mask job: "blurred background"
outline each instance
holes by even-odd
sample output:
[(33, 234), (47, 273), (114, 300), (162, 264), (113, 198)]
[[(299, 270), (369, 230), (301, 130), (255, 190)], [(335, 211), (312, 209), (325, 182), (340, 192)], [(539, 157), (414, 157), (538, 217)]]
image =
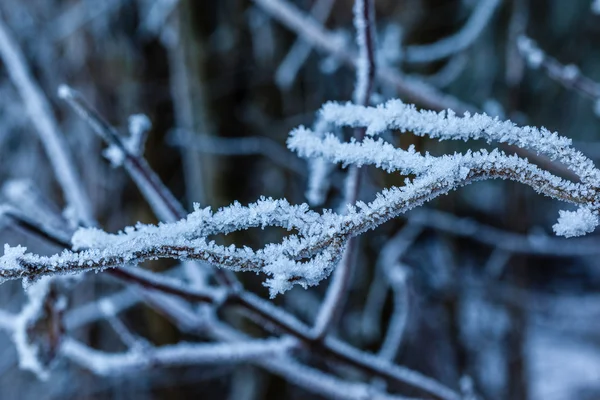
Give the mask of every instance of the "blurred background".
[[(189, 211), (193, 202), (216, 208), (238, 201), (244, 204), (265, 196), (287, 199), (294, 204), (306, 202), (309, 167), (284, 146), (289, 131), (300, 125), (312, 126), (319, 106), (330, 100), (351, 100), (356, 73), (343, 60), (307, 44), (257, 2), (242, 0), (1, 0), (0, 18), (25, 56), (30, 71), (47, 96), (93, 204), (93, 215), (111, 233), (138, 222), (157, 223), (157, 219), (128, 175), (104, 158), (105, 144), (76, 113), (57, 97), (57, 88), (64, 82), (80, 91), (99, 112), (125, 136), (130, 115), (143, 113), (153, 122), (144, 151), (150, 165)], [(403, 318), (396, 362), (486, 399), (600, 399), (600, 296), (599, 243), (595, 234), (579, 239), (556, 239), (550, 229), (563, 205), (510, 181), (480, 182), (454, 192), (362, 236), (358, 266), (337, 336), (360, 348), (378, 352), (393, 317)], [(544, 68), (531, 68), (517, 47), (519, 35), (526, 34), (549, 56), (600, 82), (600, 15), (593, 13), (591, 0), (375, 0), (379, 64), (406, 80), (423, 82), (423, 89), (450, 95), (469, 107), (523, 125), (544, 126), (574, 140), (575, 146), (596, 161), (600, 156), (600, 99), (572, 88), (572, 81), (551, 78)], [(251, 365), (161, 369), (115, 378), (101, 378), (59, 359), (46, 383), (18, 367), (17, 353), (9, 336), (0, 332), (0, 399), (177, 399), (182, 398), (298, 399), (319, 397)], [(15, 202), (15, 192), (28, 190), (63, 208), (64, 199), (21, 96), (0, 59), (0, 178), (5, 202)], [(285, 0), (319, 20), (345, 50), (355, 46), (351, 0)], [(134, 333), (157, 345), (203, 339), (186, 336), (154, 310), (134, 303), (119, 315)], [(78, 309), (105, 295), (119, 292), (124, 286), (102, 275), (89, 273), (66, 291), (69, 311)], [(312, 321), (328, 284), (313, 289), (297, 288), (273, 300), (303, 320)], [(106, 352), (122, 350), (107, 321), (99, 320), (73, 328), (73, 335)], [(391, 132), (388, 141), (437, 154), (489, 146), (485, 143), (447, 143)], [(469, 28), (475, 32), (464, 46), (437, 60), (416, 61), (419, 45), (430, 44)], [(282, 232), (268, 228), (225, 236), (216, 240), (258, 248), (282, 238)], [(60, 250), (6, 223), (0, 235), (2, 242), (25, 245), (32, 251), (49, 254)], [(369, 201), (382, 188), (402, 184), (404, 179), (368, 167), (360, 198)], [(453, 101), (433, 105), (398, 91), (395, 85), (379, 81), (375, 86), (374, 103), (397, 97), (423, 108), (444, 108)], [(317, 209), (339, 207), (345, 169), (335, 166)], [(20, 281), (0, 286), (2, 308), (15, 313), (22, 306), (24, 297)], [(248, 289), (267, 298), (261, 275), (237, 274)], [(226, 314), (227, 321), (245, 332), (257, 328)], [(401, 278), (391, 281), (383, 264), (391, 261)], [(174, 261), (148, 263), (153, 270), (168, 270)], [(361, 379), (349, 372), (337, 371), (348, 379)]]

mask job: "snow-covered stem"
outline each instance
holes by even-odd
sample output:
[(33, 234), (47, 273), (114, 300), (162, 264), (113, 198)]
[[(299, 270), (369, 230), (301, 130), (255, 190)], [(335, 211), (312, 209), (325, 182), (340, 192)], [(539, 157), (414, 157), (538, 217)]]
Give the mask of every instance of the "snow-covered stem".
[(442, 39), (434, 43), (423, 45), (415, 45), (409, 46), (405, 49), (403, 61), (411, 63), (425, 63), (437, 61), (463, 51), (469, 47), (480, 37), (483, 30), (489, 23), (496, 10), (500, 4), (502, 0), (479, 0), (466, 24), (456, 33), (448, 37)]
[[(289, 334), (309, 347), (315, 345), (320, 347), (320, 355), (340, 361), (375, 377), (393, 382), (402, 382), (416, 387), (426, 392), (431, 391), (444, 399), (455, 399), (453, 392), (427, 377), (402, 367), (381, 365), (377, 358), (355, 350), (351, 351), (351, 347), (335, 340), (327, 339), (323, 342), (314, 338), (309, 327), (273, 304), (265, 301), (250, 293), (241, 291), (225, 292), (218, 290), (206, 290), (188, 289), (177, 282), (147, 271), (128, 269), (115, 269), (112, 275), (145, 288), (138, 295), (153, 307), (162, 312), (184, 331), (197, 332), (199, 326), (204, 324), (195, 314), (181, 308), (180, 304), (172, 302), (170, 298), (163, 296), (162, 293), (171, 294), (188, 301), (209, 303), (219, 307), (241, 307), (262, 325), (275, 332)], [(103, 313), (102, 308), (110, 307), (115, 313), (135, 303), (126, 296), (99, 300), (105, 304), (83, 306), (81, 310), (75, 310), (67, 315), (66, 327), (72, 329), (97, 320)], [(14, 326), (7, 323), (7, 328), (11, 333)], [(7, 314), (6, 320), (11, 321), (13, 317)], [(214, 321), (206, 327), (210, 329), (214, 325)]]
[[(332, 135), (320, 136), (306, 129), (295, 129), (288, 144), (302, 156), (318, 157), (356, 166), (371, 164), (389, 170), (417, 176), (402, 187), (384, 190), (369, 204), (357, 202), (344, 215), (326, 211), (321, 214), (311, 211), (307, 205), (294, 206), (283, 200), (262, 199), (246, 207), (236, 204), (215, 212), (197, 207), (195, 211), (180, 221), (158, 225), (140, 225), (115, 235), (95, 229), (80, 229), (72, 239), (74, 250), (48, 257), (26, 254), (23, 247), (8, 247), (0, 261), (4, 278), (30, 277), (131, 265), (153, 258), (203, 259), (217, 266), (267, 273), (272, 278), (267, 282), (273, 294), (288, 290), (293, 284), (314, 285), (326, 278), (341, 256), (348, 240), (410, 209), (449, 191), (481, 179), (504, 178), (527, 184), (542, 193), (586, 207), (574, 225), (559, 221), (560, 228), (570, 234), (588, 230), (597, 210), (596, 169), (590, 161), (571, 148), (568, 140), (546, 131), (532, 128), (518, 128), (513, 124), (478, 115), (459, 118), (449, 113), (421, 113), (402, 103), (392, 102), (378, 108), (328, 104), (323, 111), (324, 118), (341, 125), (367, 129), (368, 134), (377, 134), (388, 128), (413, 131), (417, 134), (456, 139), (481, 138), (529, 147), (561, 160), (582, 177), (582, 183), (567, 182), (516, 156), (508, 156), (498, 151), (482, 151), (438, 157), (418, 154), (413, 150), (397, 149), (379, 139), (368, 137), (362, 142), (342, 143)], [(211, 292), (206, 295), (161, 278), (159, 282), (138, 274), (135, 282), (194, 301), (204, 301), (217, 305), (242, 307), (279, 332), (291, 335), (309, 345), (319, 346), (320, 354), (337, 359), (375, 376), (409, 383), (444, 398), (458, 398), (454, 393), (425, 377), (354, 349), (329, 337), (321, 338), (292, 316), (249, 293), (228, 293), (224, 297)], [(295, 231), (277, 244), (270, 244), (259, 250), (219, 246), (206, 240), (213, 234), (226, 234), (245, 228), (275, 226)]]
[(27, 292), (27, 301), (19, 313), (15, 315), (14, 324), (12, 331), (12, 339), (18, 352), (19, 364), (19, 368), (31, 371), (41, 380), (47, 380), (49, 376), (49, 372), (47, 368), (40, 360), (40, 345), (32, 342), (29, 333), (36, 320), (42, 316), (44, 312), (44, 307), (50, 288), (51, 278), (45, 277), (32, 285)]
[(30, 73), (24, 56), (16, 41), (9, 32), (8, 28), (0, 16), (0, 54), (10, 78), (18, 90), (24, 103), (28, 115), (38, 134), (48, 156), (49, 160), (69, 206), (72, 207), (81, 223), (89, 226), (94, 225), (94, 219), (92, 213), (92, 208), (84, 191), (85, 187), (82, 183), (68, 149), (68, 145), (62, 136), (48, 100)]
[(356, 62), (356, 82), (353, 97), (354, 104), (368, 106), (376, 72), (375, 55), (375, 32), (374, 4), (373, 0), (355, 0), (353, 12), (354, 14), (354, 24), (356, 31), (356, 39), (358, 47), (358, 58)]

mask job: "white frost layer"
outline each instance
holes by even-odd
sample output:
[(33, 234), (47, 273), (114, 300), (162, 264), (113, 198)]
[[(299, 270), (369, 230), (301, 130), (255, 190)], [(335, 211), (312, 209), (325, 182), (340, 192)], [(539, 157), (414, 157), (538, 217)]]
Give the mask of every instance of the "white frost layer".
[(558, 222), (552, 227), (555, 233), (560, 236), (571, 237), (581, 236), (593, 231), (599, 223), (598, 213), (587, 208), (582, 207), (574, 211), (559, 211), (559, 215)]

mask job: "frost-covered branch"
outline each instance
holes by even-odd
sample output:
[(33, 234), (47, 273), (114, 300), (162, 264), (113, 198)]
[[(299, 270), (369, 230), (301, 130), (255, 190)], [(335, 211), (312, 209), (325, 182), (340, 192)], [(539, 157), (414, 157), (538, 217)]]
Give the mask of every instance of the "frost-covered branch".
[[(283, 292), (295, 284), (306, 286), (315, 285), (328, 276), (339, 259), (348, 240), (442, 194), (482, 179), (508, 179), (528, 185), (542, 194), (581, 206), (582, 210), (561, 218), (555, 228), (556, 232), (571, 236), (591, 232), (597, 223), (597, 199), (598, 171), (591, 161), (570, 146), (570, 141), (546, 130), (527, 127), (523, 128), (482, 115), (470, 115), (460, 118), (450, 113), (421, 112), (396, 100), (376, 108), (328, 103), (322, 110), (323, 117), (339, 124), (365, 128), (370, 136), (389, 128), (410, 130), (416, 134), (449, 139), (483, 139), (515, 144), (538, 151), (561, 161), (581, 177), (581, 183), (568, 182), (516, 156), (509, 156), (497, 150), (489, 152), (485, 150), (438, 157), (418, 154), (413, 150), (396, 149), (381, 140), (367, 139), (362, 143), (342, 143), (331, 135), (322, 139), (303, 127), (292, 132), (288, 145), (302, 156), (319, 156), (337, 162), (356, 165), (373, 164), (390, 171), (417, 175), (403, 186), (382, 190), (371, 203), (358, 202), (344, 215), (326, 211), (321, 214), (310, 211), (307, 205), (294, 206), (283, 200), (264, 199), (245, 207), (235, 204), (215, 212), (198, 208), (186, 218), (177, 222), (158, 225), (139, 225), (114, 236), (96, 229), (80, 229), (73, 237), (74, 250), (47, 257), (26, 253), (23, 247), (6, 247), (0, 275), (4, 279), (27, 278), (136, 264), (147, 260), (159, 258), (195, 259), (206, 261), (218, 267), (241, 271), (262, 272), (272, 277), (267, 282), (272, 295)], [(285, 237), (280, 244), (270, 244), (259, 250), (218, 245), (208, 239), (211, 235), (228, 233), (249, 228), (275, 226), (298, 232)]]
[(459, 140), (480, 139), (491, 142), (505, 143), (533, 151), (559, 161), (578, 175), (583, 182), (596, 187), (600, 186), (600, 173), (593, 163), (579, 151), (571, 147), (572, 141), (544, 128), (527, 127), (519, 127), (511, 121), (501, 121), (483, 114), (471, 114), (467, 111), (462, 118), (450, 110), (439, 112), (418, 110), (412, 105), (396, 100), (391, 100), (381, 106), (366, 108), (350, 104), (326, 103), (321, 110), (321, 116), (327, 121), (341, 126), (366, 127), (367, 135), (376, 135), (390, 129), (443, 140)]
[[(63, 84), (59, 89), (59, 96), (67, 102), (83, 118), (89, 123), (92, 128), (112, 149), (112, 155), (123, 163), (125, 168), (160, 220), (172, 222), (183, 218), (186, 214), (185, 210), (148, 164), (142, 154), (145, 131), (150, 128), (150, 121), (146, 118), (138, 116), (130, 123), (131, 137), (126, 141), (122, 139), (114, 127), (109, 124), (94, 108), (90, 107), (80, 93)], [(226, 271), (217, 271), (216, 275), (220, 282), (227, 285), (235, 285), (237, 280), (234, 275)], [(197, 281), (195, 268), (203, 268), (196, 265), (186, 269), (191, 279)]]

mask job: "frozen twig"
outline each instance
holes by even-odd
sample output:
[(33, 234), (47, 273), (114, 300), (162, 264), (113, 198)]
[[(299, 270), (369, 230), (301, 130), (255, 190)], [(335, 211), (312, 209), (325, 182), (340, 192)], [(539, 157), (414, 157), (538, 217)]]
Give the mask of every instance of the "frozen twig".
[[(226, 291), (210, 289), (199, 290), (192, 288), (188, 288), (177, 281), (146, 271), (120, 268), (113, 271), (113, 275), (143, 288), (140, 296), (160, 311), (164, 309), (166, 315), (185, 331), (197, 332), (199, 326), (203, 324), (194, 314), (181, 307), (180, 303), (174, 303), (162, 294), (168, 294), (187, 301), (211, 304), (217, 307), (241, 307), (262, 326), (272, 331), (290, 335), (308, 346), (318, 346), (320, 355), (327, 358), (335, 359), (375, 377), (392, 382), (402, 382), (434, 394), (443, 399), (457, 399), (456, 394), (434, 380), (408, 369), (390, 364), (382, 364), (374, 356), (355, 350), (339, 341), (327, 338), (322, 341), (314, 338), (309, 327), (276, 306), (250, 293), (239, 291)], [(113, 315), (129, 306), (122, 304), (125, 299), (130, 305), (129, 296), (119, 299), (118, 306), (112, 298), (100, 301), (105, 305), (84, 306), (81, 310), (68, 314), (65, 325), (72, 329), (97, 320), (102, 314), (106, 315), (107, 307)], [(21, 317), (8, 314), (1, 314), (0, 327), (12, 333), (15, 328), (13, 321)], [(206, 328), (213, 329), (216, 321), (212, 320)], [(153, 297), (147, 295), (154, 291)]]

